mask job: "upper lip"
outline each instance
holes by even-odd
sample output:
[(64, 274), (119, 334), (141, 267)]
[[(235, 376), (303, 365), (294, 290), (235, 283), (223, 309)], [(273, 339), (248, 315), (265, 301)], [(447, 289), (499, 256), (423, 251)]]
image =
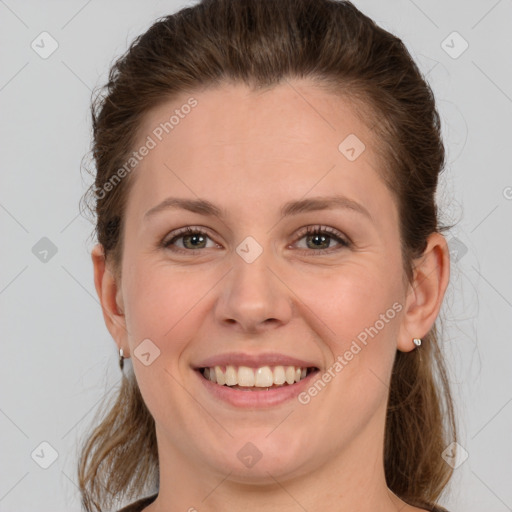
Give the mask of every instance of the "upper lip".
[(216, 355), (208, 358), (195, 365), (195, 369), (205, 368), (209, 368), (217, 366), (225, 366), (229, 365), (236, 366), (244, 366), (256, 368), (266, 366), (292, 366), (306, 368), (319, 366), (313, 362), (300, 359), (280, 353), (270, 353), (250, 354), (238, 352), (230, 352)]

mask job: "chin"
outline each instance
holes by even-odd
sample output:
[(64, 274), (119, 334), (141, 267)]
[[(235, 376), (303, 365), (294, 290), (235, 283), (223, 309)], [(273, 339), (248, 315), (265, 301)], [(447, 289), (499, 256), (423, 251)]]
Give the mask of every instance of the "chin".
[[(227, 446), (218, 447), (218, 458), (210, 460), (210, 464), (217, 467), (221, 473), (230, 475), (230, 480), (243, 483), (263, 485), (270, 484), (275, 485), (275, 481), (304, 473), (308, 465), (308, 455), (304, 448), (307, 444), (299, 441), (296, 436), (293, 442), (291, 434), (272, 432), (276, 425), (258, 432), (252, 430), (252, 435), (246, 432), (244, 435), (236, 436), (228, 441)], [(210, 452), (207, 458), (212, 458)]]

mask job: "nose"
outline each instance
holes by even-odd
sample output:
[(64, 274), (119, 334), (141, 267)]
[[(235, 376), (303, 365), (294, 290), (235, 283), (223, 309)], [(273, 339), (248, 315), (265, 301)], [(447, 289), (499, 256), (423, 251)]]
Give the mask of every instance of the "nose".
[(226, 326), (244, 333), (257, 333), (284, 325), (290, 321), (293, 312), (292, 293), (286, 285), (273, 264), (270, 250), (265, 250), (256, 260), (249, 263), (237, 254), (233, 254), (233, 268), (222, 281), (222, 286), (216, 307), (216, 319)]

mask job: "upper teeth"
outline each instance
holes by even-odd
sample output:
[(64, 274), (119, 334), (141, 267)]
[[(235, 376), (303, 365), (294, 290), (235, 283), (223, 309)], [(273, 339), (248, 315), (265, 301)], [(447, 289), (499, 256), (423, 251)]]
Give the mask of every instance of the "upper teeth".
[(295, 383), (306, 377), (307, 372), (307, 368), (291, 366), (277, 366), (273, 367), (265, 366), (257, 368), (253, 368), (244, 366), (237, 367), (229, 365), (224, 368), (219, 366), (204, 369), (204, 376), (211, 381), (221, 385), (233, 386), (238, 385), (242, 387), (269, 387), (273, 385), (283, 385), (285, 382), (290, 385)]

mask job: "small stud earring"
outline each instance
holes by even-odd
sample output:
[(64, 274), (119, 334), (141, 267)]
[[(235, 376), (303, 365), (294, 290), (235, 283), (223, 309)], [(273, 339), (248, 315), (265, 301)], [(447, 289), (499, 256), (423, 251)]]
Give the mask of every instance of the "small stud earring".
[(414, 338), (413, 341), (414, 344), (418, 347), (420, 347), (422, 343), (422, 340), (418, 338)]
[(124, 365), (124, 353), (122, 348), (120, 348), (119, 351), (119, 364), (121, 371), (123, 371)]

